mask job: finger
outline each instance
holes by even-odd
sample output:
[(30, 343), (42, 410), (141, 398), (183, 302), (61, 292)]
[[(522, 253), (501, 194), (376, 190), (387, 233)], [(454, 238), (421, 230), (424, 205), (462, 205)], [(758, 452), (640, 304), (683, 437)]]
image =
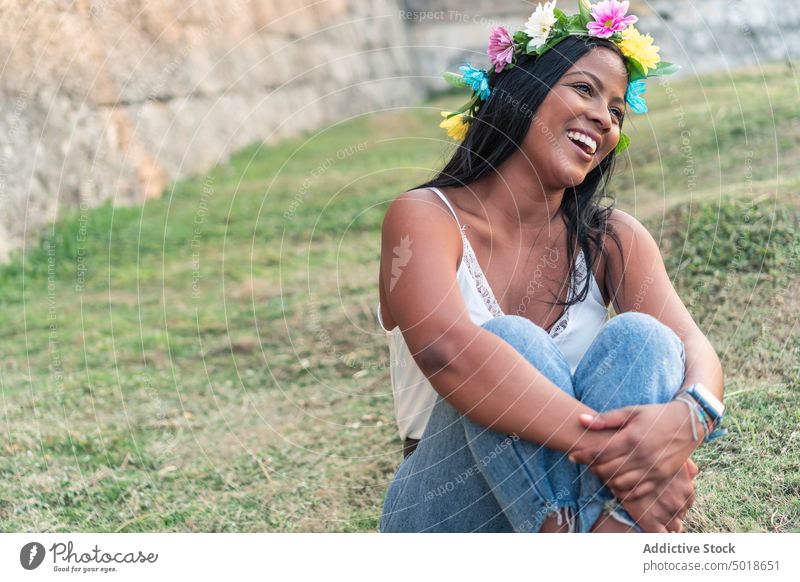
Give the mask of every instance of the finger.
[(614, 460), (608, 463), (593, 463), (589, 464), (590, 471), (608, 485), (617, 489), (625, 491), (629, 490), (631, 487), (619, 487), (616, 483), (612, 483), (612, 479), (621, 474), (621, 464), (620, 460)]
[(686, 516), (688, 513), (688, 506), (685, 506), (678, 512), (677, 517), (682, 520), (685, 520)]
[(569, 455), (569, 459), (573, 462), (580, 464), (589, 465), (595, 463), (600, 456), (604, 454), (605, 446), (600, 447), (589, 447), (572, 451)]
[(670, 533), (667, 527), (667, 522), (661, 518), (655, 516), (651, 516), (651, 518), (646, 522), (647, 528), (644, 524), (640, 524), (644, 530), (648, 533)]
[(668, 528), (671, 533), (680, 533), (683, 528), (683, 522), (680, 518), (676, 518), (670, 522)]
[(619, 491), (623, 495), (621, 496), (616, 493), (615, 494), (621, 501), (626, 502), (635, 501), (656, 491), (658, 485), (655, 480), (648, 480), (640, 483), (629, 491)]
[(589, 459), (593, 458), (594, 452), (589, 449), (582, 449), (576, 450), (570, 452), (568, 456), (569, 460), (574, 463), (581, 464), (588, 464)]
[(580, 414), (578, 418), (581, 425), (588, 429), (598, 430), (607, 429), (615, 429), (620, 428), (626, 424), (635, 413), (635, 409), (631, 408), (621, 408), (593, 415), (589, 414)]
[(619, 472), (610, 478), (609, 483), (614, 488), (624, 491), (628, 491), (632, 490), (644, 482), (647, 473), (642, 470), (634, 470), (627, 472)]
[(686, 462), (687, 470), (690, 479), (694, 479), (699, 472), (699, 468), (690, 457)]
[(687, 510), (685, 497), (681, 495), (675, 497), (668, 495), (663, 501), (665, 502), (666, 506), (670, 508), (667, 513), (669, 522), (667, 526), (670, 531), (680, 532), (683, 526), (683, 520), (685, 517)]
[(687, 497), (682, 510), (681, 518), (684, 518), (688, 513), (691, 508), (694, 504), (695, 500), (695, 492), (693, 487), (692, 487)]
[(624, 436), (620, 437), (623, 433), (618, 433), (618, 435), (611, 436), (602, 447), (588, 447), (584, 449), (575, 451), (570, 454), (570, 459), (575, 459), (574, 462), (587, 465), (608, 463), (617, 460), (622, 460), (627, 457), (630, 453), (627, 445), (624, 441)]

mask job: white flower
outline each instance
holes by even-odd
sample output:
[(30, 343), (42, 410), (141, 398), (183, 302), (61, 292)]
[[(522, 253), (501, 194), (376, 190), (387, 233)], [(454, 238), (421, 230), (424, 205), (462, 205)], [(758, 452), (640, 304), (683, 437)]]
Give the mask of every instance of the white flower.
[(524, 31), (531, 39), (528, 46), (535, 48), (545, 43), (552, 27), (556, 22), (556, 18), (554, 12), (556, 0), (552, 0), (543, 4), (540, 3), (531, 15), (526, 24)]

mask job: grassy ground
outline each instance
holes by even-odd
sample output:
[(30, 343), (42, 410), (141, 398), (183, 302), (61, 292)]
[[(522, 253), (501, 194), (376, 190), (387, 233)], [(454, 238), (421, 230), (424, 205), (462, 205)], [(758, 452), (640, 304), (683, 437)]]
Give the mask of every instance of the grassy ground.
[[(205, 176), (173, 185), (161, 199), (136, 208), (102, 208), (74, 213), (49, 230), (39, 247), (19, 255), (0, 271), (0, 383), (3, 434), (0, 449), (0, 531), (368, 531), (376, 529), (383, 494), (401, 456), (393, 418), (386, 345), (375, 320), (380, 224), (387, 205), (398, 193), (424, 180), (443, 162), (449, 148), (437, 126), (439, 108), (459, 103), (462, 96), (443, 95), (417, 108), (381, 112), (341, 122), (318, 133), (267, 147), (251, 147)], [(800, 175), (800, 104), (791, 72), (783, 65), (650, 86), (650, 113), (627, 124), (634, 144), (613, 185), (619, 206), (641, 217), (661, 243), (677, 289), (721, 355), (727, 371), (730, 436), (699, 452), (698, 501), (687, 524), (691, 531), (800, 531), (800, 344), (797, 326), (800, 286), (796, 237)]]

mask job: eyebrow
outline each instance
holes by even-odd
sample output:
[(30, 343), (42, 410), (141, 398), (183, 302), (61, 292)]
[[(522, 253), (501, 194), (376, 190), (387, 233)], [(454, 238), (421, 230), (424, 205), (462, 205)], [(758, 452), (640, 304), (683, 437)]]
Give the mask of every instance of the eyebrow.
[[(601, 79), (594, 74), (588, 71), (574, 71), (563, 76), (576, 75), (585, 75), (589, 77), (594, 80), (599, 87), (601, 91), (605, 90), (605, 87)], [(612, 101), (625, 103), (623, 98), (619, 96), (615, 96)]]

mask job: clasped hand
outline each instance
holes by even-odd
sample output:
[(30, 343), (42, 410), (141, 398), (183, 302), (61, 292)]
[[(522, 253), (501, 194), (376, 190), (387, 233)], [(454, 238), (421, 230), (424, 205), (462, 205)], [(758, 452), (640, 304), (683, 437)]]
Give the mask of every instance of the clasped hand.
[(574, 462), (587, 465), (593, 473), (603, 480), (621, 501), (634, 500), (657, 491), (680, 470), (699, 443), (693, 439), (691, 413), (681, 401), (673, 401), (668, 403), (631, 406), (593, 415), (579, 415), (580, 423), (588, 430), (609, 432), (606, 439), (585, 439), (569, 452), (569, 458)]

